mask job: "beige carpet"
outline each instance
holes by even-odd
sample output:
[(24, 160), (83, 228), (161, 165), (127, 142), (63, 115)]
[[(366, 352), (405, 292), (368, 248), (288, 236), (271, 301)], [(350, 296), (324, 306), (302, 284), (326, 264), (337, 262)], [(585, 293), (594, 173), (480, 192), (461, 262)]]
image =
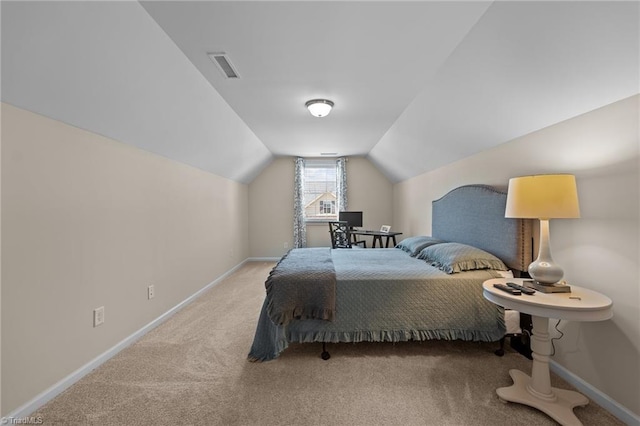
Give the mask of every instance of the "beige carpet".
[[(429, 342), (337, 344), (328, 346), (333, 358), (326, 362), (320, 359), (321, 344), (292, 345), (278, 360), (262, 363), (251, 363), (246, 360), (264, 294), (263, 283), (274, 263), (251, 262), (150, 333), (77, 383), (37, 412), (46, 425), (391, 425), (554, 425), (554, 421), (534, 409), (517, 404), (500, 402), (494, 391), (498, 387), (511, 385), (508, 370), (515, 367), (530, 372), (530, 361), (510, 350), (501, 358), (493, 354), (496, 344), (436, 341)], [(575, 408), (575, 413), (585, 425), (618, 425), (623, 424), (592, 402), (586, 407)], [(566, 383), (554, 376), (551, 383), (556, 387), (571, 388)]]

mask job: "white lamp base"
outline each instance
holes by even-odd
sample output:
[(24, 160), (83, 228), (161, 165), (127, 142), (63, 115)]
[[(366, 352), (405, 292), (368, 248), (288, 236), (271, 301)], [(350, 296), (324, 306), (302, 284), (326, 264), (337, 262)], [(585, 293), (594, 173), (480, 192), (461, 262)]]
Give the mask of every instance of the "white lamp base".
[(536, 282), (544, 285), (547, 284), (556, 284), (561, 280), (564, 274), (562, 268), (553, 261), (550, 248), (549, 225), (549, 219), (540, 219), (540, 232), (539, 251), (538, 258), (528, 266), (528, 270), (529, 274)]

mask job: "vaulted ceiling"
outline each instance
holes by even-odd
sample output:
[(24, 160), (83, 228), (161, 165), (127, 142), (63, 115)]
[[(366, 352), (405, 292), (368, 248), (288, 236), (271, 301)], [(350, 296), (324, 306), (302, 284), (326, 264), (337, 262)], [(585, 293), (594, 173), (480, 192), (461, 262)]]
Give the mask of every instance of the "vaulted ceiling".
[[(639, 2), (592, 1), (542, 2), (440, 1), (335, 1), (270, 1), (28, 2), (2, 2), (2, 100), (241, 182), (249, 182), (276, 156), (319, 156), (323, 153), (366, 156), (392, 181), (398, 182), (640, 92)], [(330, 116), (320, 119), (310, 116), (303, 103), (312, 98), (327, 98), (336, 103)], [(241, 78), (226, 79), (207, 55), (213, 52), (226, 52)]]

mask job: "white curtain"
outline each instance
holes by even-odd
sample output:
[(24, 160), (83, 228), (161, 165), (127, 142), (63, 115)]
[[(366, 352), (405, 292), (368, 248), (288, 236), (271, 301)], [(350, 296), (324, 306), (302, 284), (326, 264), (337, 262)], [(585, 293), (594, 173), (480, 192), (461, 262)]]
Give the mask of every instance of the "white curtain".
[(344, 211), (348, 210), (347, 195), (347, 180), (346, 165), (347, 159), (343, 157), (337, 159), (336, 164), (336, 186), (337, 212)]
[(306, 247), (306, 229), (304, 203), (304, 185), (305, 163), (304, 158), (295, 158), (295, 165), (294, 190), (294, 233), (293, 248), (302, 248)]

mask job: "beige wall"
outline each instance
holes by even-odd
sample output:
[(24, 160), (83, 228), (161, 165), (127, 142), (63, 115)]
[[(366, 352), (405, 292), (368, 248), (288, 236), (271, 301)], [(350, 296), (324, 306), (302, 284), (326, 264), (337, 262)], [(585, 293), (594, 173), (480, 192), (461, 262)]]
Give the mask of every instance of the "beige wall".
[(554, 259), (564, 268), (566, 279), (571, 283), (598, 291), (612, 298), (614, 305), (614, 319), (597, 323), (561, 323), (559, 328), (567, 334), (556, 342), (557, 353), (552, 359), (633, 412), (640, 416), (640, 307), (639, 194), (639, 95), (578, 117), (538, 131), (469, 158), (397, 184), (394, 188), (394, 226), (415, 234), (430, 235), (431, 200), (438, 198), (451, 189), (463, 184), (480, 183), (506, 188), (510, 177), (523, 175), (560, 172), (576, 174), (581, 208), (581, 219), (551, 221), (551, 242)]
[[(363, 228), (379, 230), (382, 225), (392, 225), (393, 221), (393, 185), (367, 158), (354, 157), (349, 159), (347, 164), (348, 200), (348, 210), (357, 211), (363, 211)], [(329, 235), (327, 230), (326, 242), (329, 242)]]
[(279, 257), (292, 247), (293, 235), (293, 225), (294, 161), (288, 157), (282, 157), (275, 160), (263, 170), (261, 174), (249, 184), (249, 233), (250, 257)]
[[(248, 186), (243, 185), (3, 103), (2, 114), (2, 401), (3, 416), (12, 411), (144, 326), (223, 274), (248, 257)], [(105, 306), (105, 324), (96, 328), (92, 326), (92, 309)], [(155, 285), (155, 298), (147, 301), (147, 287)]]
[[(293, 244), (293, 193), (294, 163), (292, 157), (283, 157), (275, 160), (249, 185), (249, 203), (250, 207), (249, 218), (251, 257), (278, 257), (285, 253)], [(363, 227), (367, 229), (379, 229), (382, 224), (391, 224), (393, 218), (392, 191), (393, 187), (389, 180), (372, 165), (367, 159), (359, 157), (350, 157), (347, 162), (348, 210), (363, 210)], [(327, 224), (309, 224), (307, 228), (307, 246), (312, 247), (331, 246)]]

